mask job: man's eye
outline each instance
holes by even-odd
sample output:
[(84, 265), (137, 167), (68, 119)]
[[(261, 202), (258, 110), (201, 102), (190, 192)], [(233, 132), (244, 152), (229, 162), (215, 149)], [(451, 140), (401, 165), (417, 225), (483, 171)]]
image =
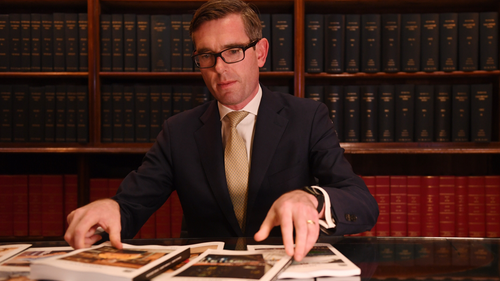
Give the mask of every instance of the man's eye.
[(229, 54), (234, 55), (239, 53), (240, 51), (240, 49), (238, 48), (234, 48), (236, 49), (231, 49), (229, 50)]
[(212, 55), (210, 54), (201, 54), (199, 57), (199, 59), (206, 60), (210, 59)]

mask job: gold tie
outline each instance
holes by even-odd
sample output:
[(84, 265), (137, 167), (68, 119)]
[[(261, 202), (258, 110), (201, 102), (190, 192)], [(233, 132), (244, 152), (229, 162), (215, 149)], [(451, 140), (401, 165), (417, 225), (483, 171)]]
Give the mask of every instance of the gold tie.
[(248, 112), (240, 111), (233, 111), (226, 115), (228, 119), (230, 127), (230, 131), (225, 148), (225, 166), (226, 178), (230, 196), (233, 204), (234, 211), (238, 220), (241, 229), (244, 233), (245, 214), (246, 210), (249, 166), (246, 147), (244, 141), (238, 133), (236, 127), (248, 114)]

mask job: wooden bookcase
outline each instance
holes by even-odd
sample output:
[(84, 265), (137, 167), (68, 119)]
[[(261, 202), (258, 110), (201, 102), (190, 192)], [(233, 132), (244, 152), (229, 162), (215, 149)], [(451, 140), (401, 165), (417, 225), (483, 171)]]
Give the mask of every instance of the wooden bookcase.
[[(493, 125), (492, 143), (417, 142), (405, 143), (340, 143), (357, 174), (366, 175), (500, 175), (500, 71), (449, 72), (383, 73), (373, 73), (309, 74), (305, 72), (304, 22), (306, 13), (360, 13), (408, 13), (481, 11), (500, 11), (500, 3), (496, 0), (421, 0), (416, 2), (412, 0), (280, 0), (276, 1), (250, 0), (263, 13), (290, 13), (294, 15), (294, 72), (261, 72), (261, 82), (265, 85), (273, 84), (290, 85), (297, 97), (304, 97), (305, 85), (326, 84), (351, 85), (355, 84), (408, 83), (486, 83), (493, 83)], [(0, 3), (1, 13), (35, 13), (71, 12), (88, 13), (88, 26), (89, 72), (0, 72), (0, 84), (28, 83), (38, 85), (65, 83), (88, 84), (89, 102), (89, 142), (85, 144), (75, 143), (0, 143), (0, 174), (55, 174), (72, 173), (78, 175), (79, 196), (78, 203), (83, 205), (89, 202), (89, 179), (95, 177), (122, 177), (140, 164), (142, 157), (152, 144), (148, 143), (101, 143), (100, 92), (101, 84), (125, 81), (135, 81), (143, 83), (182, 81), (189, 83), (203, 83), (199, 72), (100, 72), (99, 27), (99, 17), (101, 13), (172, 14), (191, 13), (205, 1), (161, 0), (75, 0), (71, 1), (59, 0), (36, 1), (32, 0), (5, 0)]]

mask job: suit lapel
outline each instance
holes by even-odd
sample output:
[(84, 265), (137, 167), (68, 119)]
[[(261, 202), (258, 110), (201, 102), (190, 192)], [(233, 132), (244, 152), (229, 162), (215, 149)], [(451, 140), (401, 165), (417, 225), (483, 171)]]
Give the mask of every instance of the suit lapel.
[[(255, 130), (252, 153), (251, 166), (249, 178), (249, 189), (247, 209), (247, 215), (251, 214), (254, 208), (256, 199), (258, 193), (265, 175), (269, 167), (275, 151), (288, 123), (288, 119), (279, 114), (283, 106), (267, 88), (263, 87), (263, 96), (259, 108)], [(248, 223), (248, 215), (247, 216)]]
[(221, 134), (221, 126), (220, 117), (216, 101), (214, 101), (200, 118), (204, 125), (195, 133), (195, 137), (205, 174), (217, 202), (234, 230), (239, 236), (243, 235), (232, 207), (232, 202), (230, 198), (225, 178), (224, 159)]

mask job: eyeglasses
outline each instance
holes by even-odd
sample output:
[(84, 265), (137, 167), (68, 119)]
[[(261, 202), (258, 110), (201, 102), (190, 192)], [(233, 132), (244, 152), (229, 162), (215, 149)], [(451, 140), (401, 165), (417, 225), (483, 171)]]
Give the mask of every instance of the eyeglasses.
[(255, 46), (261, 39), (256, 39), (258, 40), (253, 41), (246, 46), (240, 47), (234, 47), (223, 50), (218, 53), (202, 53), (191, 56), (196, 66), (201, 69), (214, 67), (216, 64), (218, 56), (227, 64), (231, 64), (239, 62), (245, 59), (245, 54), (246, 50), (250, 48)]

